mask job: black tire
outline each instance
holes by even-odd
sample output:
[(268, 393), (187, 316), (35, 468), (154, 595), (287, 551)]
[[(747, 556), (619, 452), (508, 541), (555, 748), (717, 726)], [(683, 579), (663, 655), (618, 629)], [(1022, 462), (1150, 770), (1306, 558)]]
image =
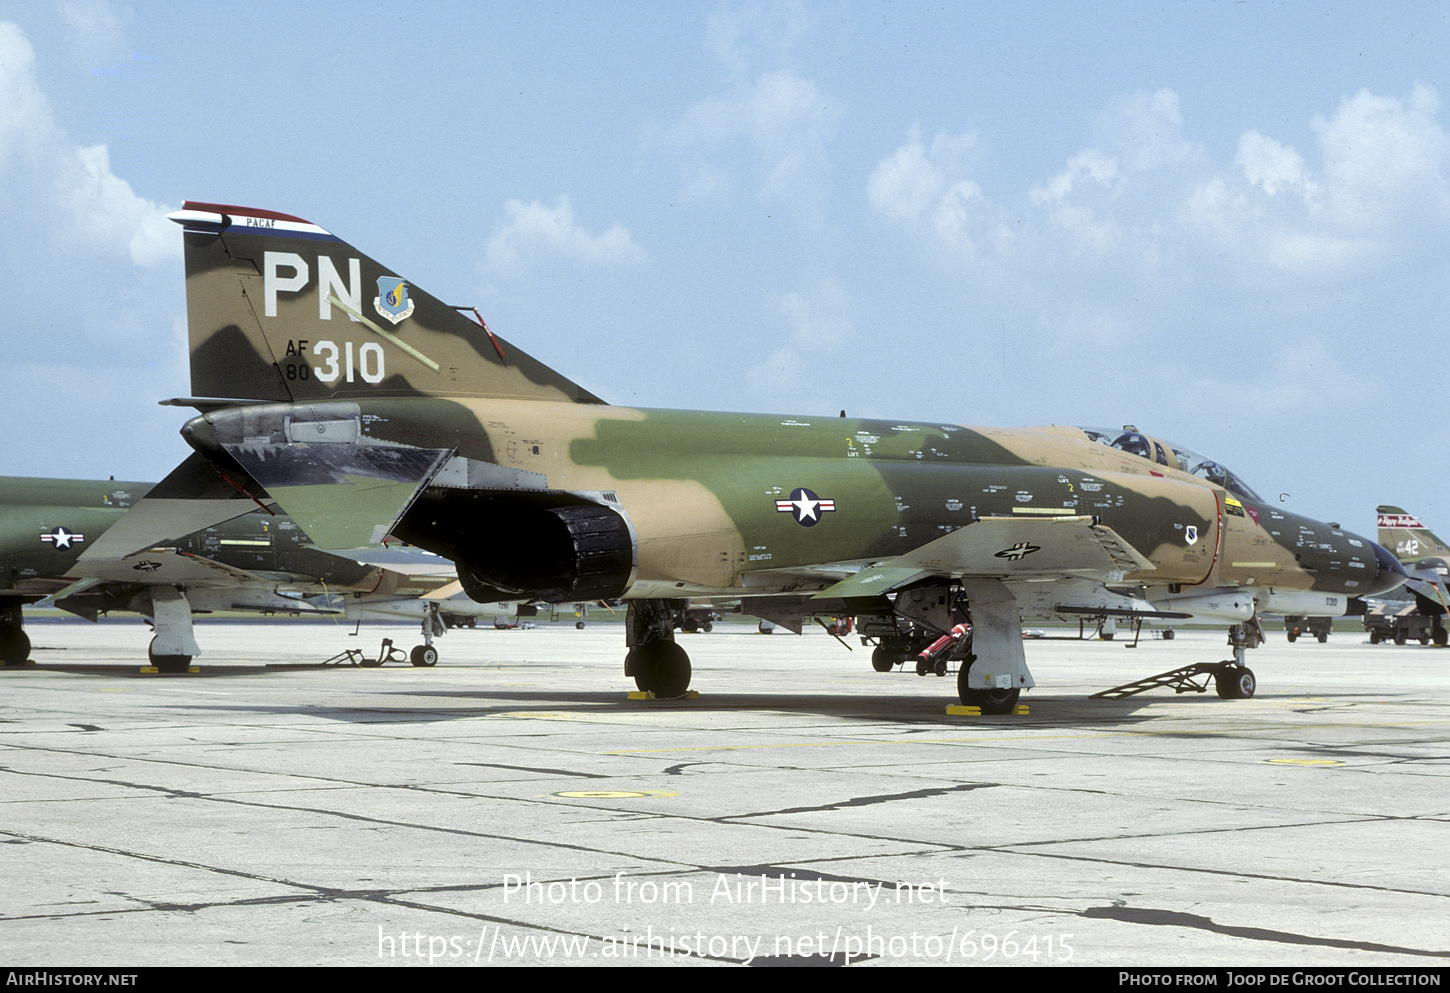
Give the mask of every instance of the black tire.
[(1167, 629), (1163, 632), (1162, 639), (1165, 640), (1173, 640), (1175, 637), (1175, 632), (1171, 629)]
[(23, 629), (17, 626), (0, 629), (0, 658), (6, 666), (21, 666), (28, 660), (31, 647), (31, 641)]
[(428, 645), (418, 645), (413, 648), (410, 654), (410, 663), (416, 667), (433, 667), (438, 663), (439, 654), (435, 647)]
[(877, 646), (872, 653), (871, 662), (873, 669), (878, 672), (890, 672), (900, 660), (896, 653), (889, 650), (884, 646)]
[(679, 698), (688, 690), (692, 672), (687, 652), (673, 641), (655, 641), (633, 649), (632, 669), (638, 690), (654, 693), (656, 697), (663, 699)]
[(1321, 633), (1317, 635), (1317, 640), (1322, 644), (1327, 642), (1328, 633)]
[(1450, 642), (1450, 633), (1443, 627), (1434, 629), (1432, 636), (1432, 640), (1435, 645), (1442, 647), (1446, 646), (1447, 642)]
[(158, 672), (167, 673), (186, 673), (189, 668), (193, 657), (182, 655), (157, 655), (154, 650), (155, 637), (148, 647), (148, 660), (152, 666), (156, 668)]
[(1405, 632), (1401, 631), (1396, 631), (1393, 637), (1394, 644), (1398, 646), (1403, 646), (1407, 640)]
[(577, 621), (575, 625), (576, 629), (583, 630), (586, 626), (584, 621), (580, 620), (581, 621)]
[(703, 633), (710, 633), (713, 629), (713, 623), (708, 621), (703, 624), (702, 629)]
[(976, 660), (974, 656), (969, 655), (959, 663), (957, 682), (959, 699), (963, 705), (978, 707), (983, 715), (997, 715), (1013, 713), (1020, 696), (1020, 688), (1004, 689), (973, 689), (968, 686), (968, 676), (971, 666)]
[(1253, 672), (1245, 666), (1234, 666), (1221, 669), (1215, 674), (1215, 688), (1219, 697), (1226, 699), (1248, 699), (1254, 696), (1256, 689), (1256, 682)]
[(1296, 642), (1298, 636), (1296, 631), (1291, 630), (1287, 632), (1287, 638), (1290, 643)]

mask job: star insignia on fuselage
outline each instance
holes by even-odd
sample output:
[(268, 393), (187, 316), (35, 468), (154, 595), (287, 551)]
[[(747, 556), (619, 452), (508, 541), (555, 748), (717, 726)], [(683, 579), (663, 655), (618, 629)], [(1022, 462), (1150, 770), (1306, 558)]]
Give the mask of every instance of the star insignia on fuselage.
[(40, 541), (51, 544), (54, 548), (68, 550), (72, 548), (73, 544), (85, 541), (83, 534), (69, 531), (62, 526), (58, 526), (51, 531), (40, 534)]
[(776, 500), (776, 511), (783, 513), (791, 513), (798, 524), (809, 527), (819, 523), (822, 512), (834, 512), (836, 508), (834, 499), (822, 499), (809, 489), (802, 487), (794, 489), (789, 500)]

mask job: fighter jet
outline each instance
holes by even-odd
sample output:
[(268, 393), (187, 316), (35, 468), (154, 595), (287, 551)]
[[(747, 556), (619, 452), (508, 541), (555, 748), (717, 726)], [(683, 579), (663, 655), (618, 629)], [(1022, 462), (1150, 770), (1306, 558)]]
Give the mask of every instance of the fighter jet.
[[(93, 621), (103, 612), (134, 611), (152, 619), (155, 635), (148, 650), (149, 661), (161, 671), (184, 671), (199, 652), (192, 630), (192, 612), (231, 610), (297, 614), (320, 612), (306, 597), (327, 592), (344, 595), (350, 604), (387, 609), (398, 603), (422, 605), (412, 613), (422, 620), (425, 633), (443, 633), (436, 606), (417, 599), (442, 582), (409, 576), (404, 570), (380, 568), (314, 549), (292, 519), (261, 509), (141, 548), (126, 556), (88, 555), (93, 549), (106, 547), (106, 537), (154, 487), (152, 483), (0, 477), (0, 661), (9, 666), (25, 662), (31, 642), (23, 627), (23, 605), (53, 596), (58, 607)], [(431, 665), (438, 659), (430, 637), (411, 654), (416, 665)], [(237, 506), (253, 507), (245, 498)]]
[(1450, 560), (1450, 548), (1414, 516), (1398, 507), (1383, 505), (1377, 507), (1377, 526), (1379, 542), (1394, 553), (1408, 569), (1409, 578), (1405, 587), (1414, 596), (1419, 614), (1430, 619), (1429, 637), (1436, 645), (1443, 646), (1450, 642), (1450, 632), (1445, 628), (1444, 619), (1450, 611)]
[(452, 560), (463, 588), (477, 600), (577, 601), (622, 598), (628, 603), (625, 669), (639, 688), (665, 697), (685, 693), (692, 675), (688, 655), (673, 639), (674, 616), (690, 600), (740, 601), (745, 610), (796, 627), (809, 617), (855, 618), (887, 655), (916, 651), (965, 623), (957, 688), (962, 702), (995, 714), (1010, 711), (1033, 681), (1022, 648), (1022, 610), (1224, 620), (1235, 655), (1214, 676), (1223, 697), (1250, 696), (1255, 684), (1243, 652), (1263, 640), (1256, 613), (1343, 614), (1347, 597), (1390, 589), (1405, 578), (1394, 556), (1365, 537), (1267, 505), (1219, 463), (1135, 430), (1101, 434), (1070, 427), (995, 428), (809, 415), (780, 416), (614, 407), (492, 332), (473, 308), (447, 305), (317, 225), (291, 214), (189, 202), (171, 217), (184, 231), (193, 396), (166, 402), (198, 409), (182, 436), (230, 481), (278, 502), (323, 549), (375, 545), (390, 534)]

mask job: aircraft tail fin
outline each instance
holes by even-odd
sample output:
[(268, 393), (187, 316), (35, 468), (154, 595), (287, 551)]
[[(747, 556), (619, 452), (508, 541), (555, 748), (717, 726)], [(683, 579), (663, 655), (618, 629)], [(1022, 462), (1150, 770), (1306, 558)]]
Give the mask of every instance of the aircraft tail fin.
[(189, 202), (169, 217), (184, 228), (192, 387), (194, 397), (280, 402), (421, 396), (526, 399), (602, 403), (599, 398), (490, 332), (483, 323), (442, 302), (318, 226), (292, 215), (235, 206)]
[(1414, 516), (1395, 506), (1380, 505), (1377, 510), (1378, 543), (1393, 552), (1397, 558), (1407, 561), (1433, 556), (1450, 557), (1450, 547), (1427, 528)]

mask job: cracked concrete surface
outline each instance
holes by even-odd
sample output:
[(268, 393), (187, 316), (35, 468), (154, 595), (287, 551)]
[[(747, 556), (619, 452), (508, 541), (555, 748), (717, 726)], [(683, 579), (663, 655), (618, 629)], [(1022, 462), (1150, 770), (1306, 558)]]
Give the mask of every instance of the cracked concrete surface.
[(692, 654), (698, 701), (628, 702), (620, 625), (449, 633), (436, 669), (299, 666), (386, 635), (410, 644), (406, 628), (349, 629), (315, 622), (200, 623), (199, 674), (161, 677), (138, 672), (150, 633), (140, 623), (32, 624), (34, 667), (0, 671), (0, 944), (9, 965), (592, 964), (846, 962), (863, 964), (1432, 966), (1449, 960), (1450, 651), (1374, 645), (1337, 631), (1326, 645), (1274, 641), (1249, 655), (1260, 689), (1248, 702), (1158, 691), (1123, 701), (1087, 700), (1095, 690), (1224, 653), (1222, 634), (1187, 632), (1171, 643), (1029, 642), (1027, 658), (1038, 680), (1026, 717), (947, 718), (956, 680), (871, 671), (868, 657), (819, 632), (761, 637), (745, 625), (680, 639)]

